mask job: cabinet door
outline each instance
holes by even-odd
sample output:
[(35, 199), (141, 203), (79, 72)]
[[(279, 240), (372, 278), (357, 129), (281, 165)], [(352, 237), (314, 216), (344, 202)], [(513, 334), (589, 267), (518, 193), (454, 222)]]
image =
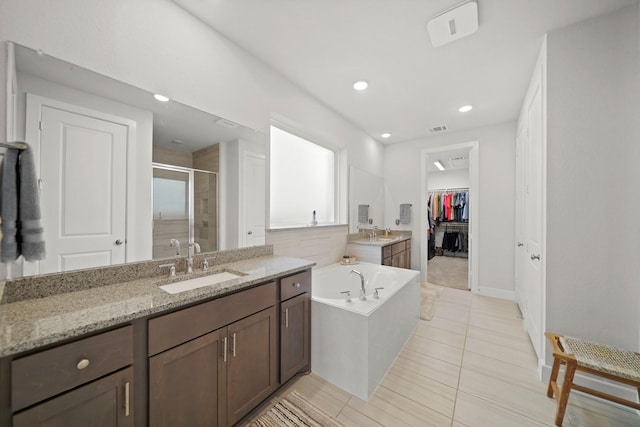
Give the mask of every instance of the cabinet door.
[(391, 264), (393, 267), (406, 268), (406, 251), (405, 253), (404, 251), (397, 254), (393, 255)]
[(33, 426), (62, 427), (88, 425), (101, 427), (124, 426), (133, 426), (132, 402), (133, 382), (133, 368), (130, 367), (117, 372), (82, 386), (36, 406), (14, 415), (13, 422), (14, 427)]
[(285, 382), (302, 369), (308, 367), (310, 359), (310, 297), (308, 292), (281, 303), (281, 364), (280, 379), (281, 383)]
[(208, 334), (149, 358), (149, 422), (151, 426), (208, 426), (225, 425), (224, 405), (224, 387), (226, 383), (226, 375), (224, 357), (226, 328)]
[(276, 319), (277, 311), (274, 306), (232, 324), (228, 326), (229, 350), (227, 369), (227, 418), (228, 425), (233, 425), (273, 392), (277, 387), (277, 361), (276, 336), (278, 332)]

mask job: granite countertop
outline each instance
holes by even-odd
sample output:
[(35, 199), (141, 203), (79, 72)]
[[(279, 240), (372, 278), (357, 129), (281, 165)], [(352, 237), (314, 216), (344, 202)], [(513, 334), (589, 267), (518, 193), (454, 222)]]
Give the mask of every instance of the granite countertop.
[(364, 237), (360, 239), (353, 239), (348, 241), (348, 243), (353, 243), (357, 244), (370, 245), (382, 247), (394, 244), (402, 241), (411, 239), (411, 235), (402, 236), (379, 236), (374, 240), (370, 240), (369, 237)]
[(307, 260), (269, 255), (211, 266), (210, 272), (196, 272), (192, 275), (186, 276), (182, 273), (177, 273), (185, 280), (215, 273), (221, 270), (237, 271), (246, 275), (217, 284), (175, 294), (170, 294), (157, 287), (170, 281), (167, 276), (159, 276), (143, 278), (36, 298), (31, 298), (0, 304), (0, 358), (63, 340), (117, 325), (189, 304), (236, 291), (311, 267), (316, 263)]

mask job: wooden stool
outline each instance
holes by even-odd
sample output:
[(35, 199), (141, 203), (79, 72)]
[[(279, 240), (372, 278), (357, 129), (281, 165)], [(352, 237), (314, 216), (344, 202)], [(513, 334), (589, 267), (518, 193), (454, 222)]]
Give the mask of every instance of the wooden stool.
[[(640, 354), (620, 349), (547, 332), (546, 335), (553, 347), (553, 353), (554, 361), (547, 391), (547, 397), (555, 397), (558, 402), (555, 421), (556, 426), (562, 426), (570, 391), (573, 389), (640, 410), (640, 404), (572, 383), (576, 371), (582, 371), (587, 373), (623, 383), (637, 388), (640, 397)], [(564, 381), (561, 389), (557, 383), (557, 378), (562, 364), (566, 365)]]

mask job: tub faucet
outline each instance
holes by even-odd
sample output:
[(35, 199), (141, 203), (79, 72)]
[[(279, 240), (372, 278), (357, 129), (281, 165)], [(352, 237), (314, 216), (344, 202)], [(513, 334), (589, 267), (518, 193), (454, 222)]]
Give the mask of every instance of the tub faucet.
[(199, 244), (194, 242), (190, 242), (188, 245), (187, 269), (186, 273), (188, 274), (192, 274), (193, 272), (193, 262), (194, 250), (195, 252), (196, 253), (200, 253), (201, 249)]
[(362, 300), (366, 300), (365, 290), (364, 277), (362, 273), (354, 269), (355, 270), (351, 270), (350, 274), (353, 273), (358, 274), (356, 275), (360, 276), (361, 286), (361, 290), (359, 299)]

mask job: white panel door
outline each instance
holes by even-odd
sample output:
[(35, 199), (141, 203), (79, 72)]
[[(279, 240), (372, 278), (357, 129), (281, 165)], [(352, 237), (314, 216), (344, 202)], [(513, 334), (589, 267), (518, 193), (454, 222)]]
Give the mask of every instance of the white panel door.
[(245, 152), (243, 156), (243, 177), (244, 199), (243, 203), (244, 207), (241, 214), (244, 215), (244, 226), (241, 230), (240, 243), (241, 247), (265, 245), (265, 222), (266, 218), (265, 203), (265, 180), (266, 176), (265, 159), (264, 155), (249, 152)]
[(526, 115), (528, 134), (526, 141), (526, 161), (525, 228), (525, 242), (526, 254), (524, 262), (525, 276), (526, 319), (525, 323), (533, 345), (539, 358), (542, 358), (543, 325), (542, 258), (542, 223), (543, 219), (542, 200), (542, 171), (543, 111), (541, 85), (538, 77), (537, 84), (533, 85), (532, 95), (526, 106)]
[(41, 115), (40, 163), (41, 167), (42, 191), (41, 195), (44, 233), (47, 246), (47, 258), (40, 263), (40, 273), (57, 272), (115, 264), (125, 262), (126, 234), (127, 126), (48, 106), (42, 106)]

